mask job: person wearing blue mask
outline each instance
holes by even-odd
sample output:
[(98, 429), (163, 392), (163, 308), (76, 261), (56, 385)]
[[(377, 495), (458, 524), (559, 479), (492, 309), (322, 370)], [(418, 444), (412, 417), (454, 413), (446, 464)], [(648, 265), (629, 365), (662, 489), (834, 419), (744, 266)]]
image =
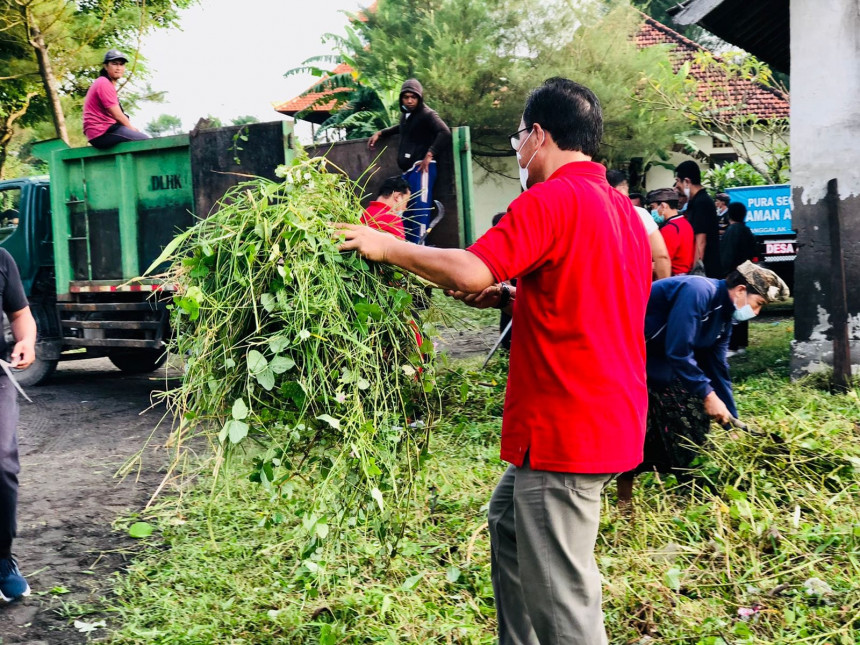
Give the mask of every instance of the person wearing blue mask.
[(433, 190), (437, 174), (436, 156), (444, 150), (451, 133), (448, 127), (435, 111), (429, 108), (424, 101), (424, 89), (417, 79), (408, 79), (402, 85), (400, 95), (401, 118), (398, 124), (375, 133), (368, 139), (368, 147), (373, 150), (380, 139), (396, 134), (400, 135), (397, 162), (409, 186), (412, 197), (403, 217), (407, 242), (419, 243), (423, 239), (430, 221), (433, 207)]
[(712, 419), (725, 426), (737, 416), (727, 358), (727, 351), (733, 325), (752, 319), (768, 304), (789, 297), (789, 288), (776, 273), (747, 261), (722, 280), (696, 276), (675, 276), (653, 283), (646, 313), (645, 326), (649, 404), (643, 463), (634, 471), (618, 476), (618, 499), (621, 504), (631, 503), (633, 479), (636, 473), (645, 471), (678, 472), (688, 468), (697, 452), (695, 447), (704, 445)]

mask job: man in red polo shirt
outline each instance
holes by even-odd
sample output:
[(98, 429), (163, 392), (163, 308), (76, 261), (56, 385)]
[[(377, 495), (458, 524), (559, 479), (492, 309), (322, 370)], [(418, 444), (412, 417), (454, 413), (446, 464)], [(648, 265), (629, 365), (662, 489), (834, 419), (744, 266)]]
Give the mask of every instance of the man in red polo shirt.
[[(511, 463), (493, 494), (488, 515), (492, 546), (492, 577), (498, 617), (500, 644), (601, 645), (607, 642), (601, 607), (601, 581), (593, 553), (598, 529), (601, 492), (614, 475), (641, 463), (647, 402), (643, 324), (651, 279), (651, 251), (645, 230), (629, 199), (607, 185), (605, 167), (591, 161), (602, 137), (602, 112), (592, 91), (567, 79), (552, 78), (529, 95), (518, 131), (511, 137), (525, 191), (511, 203), (504, 218), (467, 250), (418, 247), (357, 225), (340, 225), (337, 233), (344, 236), (343, 250), (356, 250), (369, 259), (394, 264), (450, 289), (451, 294), (475, 306), (511, 305), (517, 331), (513, 337), (503, 421), (501, 457)], [(513, 277), (519, 278), (514, 303), (509, 290), (502, 286)]]
[(381, 185), (376, 200), (372, 201), (361, 216), (361, 222), (365, 225), (390, 234), (405, 241), (405, 233), (403, 220), (401, 215), (408, 205), (411, 193), (408, 182), (401, 176), (394, 176), (386, 179)]
[(660, 231), (671, 260), (671, 275), (681, 275), (686, 274), (692, 269), (695, 251), (694, 232), (692, 226), (678, 210), (679, 194), (672, 188), (663, 188), (649, 192), (645, 199), (654, 213), (663, 220)]

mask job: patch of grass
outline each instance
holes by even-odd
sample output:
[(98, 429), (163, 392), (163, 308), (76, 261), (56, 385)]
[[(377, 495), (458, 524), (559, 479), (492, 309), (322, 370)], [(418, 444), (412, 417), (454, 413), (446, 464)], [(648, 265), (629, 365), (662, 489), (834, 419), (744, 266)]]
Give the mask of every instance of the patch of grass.
[(499, 323), (499, 310), (494, 308), (480, 309), (469, 307), (458, 301), (446, 296), (439, 289), (434, 289), (432, 295), (433, 313), (435, 317), (434, 321), (450, 328), (454, 328), (458, 330), (474, 330), (489, 327), (497, 327)]
[(734, 382), (741, 382), (750, 377), (767, 374), (779, 378), (788, 378), (790, 373), (790, 349), (794, 331), (794, 325), (793, 320), (775, 320), (771, 318), (751, 320), (749, 327), (750, 350), (744, 354), (734, 356), (730, 360), (731, 373)]
[[(749, 354), (733, 361), (739, 410), (753, 432), (715, 430), (688, 483), (648, 474), (637, 479), (634, 517), (618, 512), (613, 495), (606, 496), (597, 556), (604, 578), (604, 608), (611, 643), (682, 643), (691, 645), (856, 644), (860, 621), (860, 403), (857, 392), (837, 396), (785, 377), (792, 323), (753, 324)], [(418, 480), (407, 532), (387, 568), (360, 535), (323, 561), (307, 549), (294, 501), (310, 492), (297, 485), (268, 495), (239, 475), (247, 463), (235, 461), (213, 490), (211, 480), (160, 504), (146, 519), (160, 529), (161, 544), (154, 543), (118, 581), (113, 607), (114, 643), (229, 643), (233, 644), (438, 643), (487, 644), (495, 642), (495, 617), (490, 580), (486, 506), (505, 465), (498, 460), (498, 438), (506, 369), (504, 357), (480, 373), (475, 362), (455, 364), (438, 375), (445, 417), (430, 443), (431, 456)]]

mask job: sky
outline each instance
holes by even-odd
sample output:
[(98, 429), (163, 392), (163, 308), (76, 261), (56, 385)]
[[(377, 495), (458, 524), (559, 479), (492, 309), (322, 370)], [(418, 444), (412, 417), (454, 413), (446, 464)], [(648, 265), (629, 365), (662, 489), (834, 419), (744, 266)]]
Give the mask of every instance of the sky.
[(304, 75), (284, 78), (283, 74), (313, 56), (332, 53), (331, 45), (321, 43), (323, 33), (343, 34), (348, 18), (339, 11), (354, 12), (372, 0), (314, 0), (310, 3), (297, 0), (200, 0), (198, 4), (183, 12), (179, 29), (154, 31), (142, 42), (141, 51), (146, 56), (151, 73), (149, 82), (153, 90), (167, 92), (165, 103), (142, 103), (131, 116), (132, 124), (141, 129), (160, 114), (168, 114), (179, 117), (185, 130), (190, 130), (200, 117), (211, 115), (218, 117), (226, 124), (237, 116), (252, 115), (264, 122), (283, 118), (273, 110), (272, 103), (280, 103), (298, 95), (315, 81), (314, 76)]

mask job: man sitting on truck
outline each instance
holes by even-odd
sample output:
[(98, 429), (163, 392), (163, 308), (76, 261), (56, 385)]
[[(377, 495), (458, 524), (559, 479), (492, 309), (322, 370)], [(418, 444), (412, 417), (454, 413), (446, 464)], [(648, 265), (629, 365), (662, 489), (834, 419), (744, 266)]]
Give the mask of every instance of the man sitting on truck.
[[(5, 369), (0, 371), (0, 603), (9, 603), (30, 593), (29, 586), (18, 568), (16, 559), (12, 556), (12, 543), (16, 533), (16, 518), (19, 463), (16, 430), (18, 415), (17, 391)], [(34, 361), (37, 331), (35, 321), (30, 311), (18, 269), (11, 255), (4, 249), (0, 249), (0, 308), (8, 316), (12, 333), (16, 341), (8, 365), (15, 368), (26, 368)], [(4, 332), (0, 323), (0, 357), (5, 361), (7, 350)]]
[(117, 50), (111, 49), (105, 55), (102, 69), (99, 76), (89, 89), (85, 98), (83, 112), (83, 130), (90, 144), (99, 149), (109, 148), (121, 142), (148, 139), (149, 137), (134, 127), (120, 105), (115, 86), (125, 72), (126, 56)]

